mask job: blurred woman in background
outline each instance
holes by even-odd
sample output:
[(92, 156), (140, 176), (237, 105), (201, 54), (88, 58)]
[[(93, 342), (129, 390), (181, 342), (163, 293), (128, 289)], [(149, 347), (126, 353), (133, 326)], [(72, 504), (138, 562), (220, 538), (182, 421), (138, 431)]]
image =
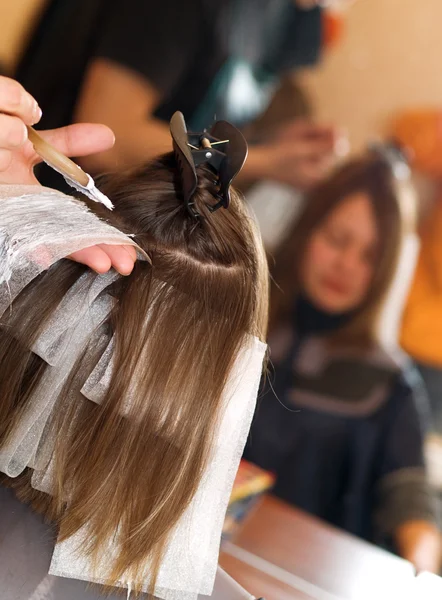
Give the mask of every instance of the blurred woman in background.
[(269, 340), (275, 369), (274, 390), (277, 396), (267, 393), (258, 407), (245, 457), (276, 474), (275, 495), (345, 530), (395, 551), (415, 564), (418, 569), (438, 571), (440, 560), (440, 541), (432, 495), (427, 482), (423, 453), (424, 424), (427, 410), (426, 398), (420, 394), (418, 380), (403, 357), (394, 356), (381, 347), (377, 331), (377, 320), (396, 268), (402, 238), (412, 207), (406, 206), (390, 162), (380, 153), (374, 152), (344, 165), (312, 192), (300, 217), (276, 256)]

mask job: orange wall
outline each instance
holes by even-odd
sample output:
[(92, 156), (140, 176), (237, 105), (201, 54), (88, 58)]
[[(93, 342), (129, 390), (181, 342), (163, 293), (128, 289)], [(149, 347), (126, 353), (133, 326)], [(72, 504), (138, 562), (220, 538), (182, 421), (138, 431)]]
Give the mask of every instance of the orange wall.
[(358, 0), (348, 11), (344, 38), (336, 48), (330, 50), (321, 67), (303, 78), (312, 96), (320, 117), (328, 121), (334, 121), (347, 127), (354, 147), (358, 148), (370, 137), (382, 130), (387, 120), (399, 109), (421, 105), (442, 105), (442, 0)]

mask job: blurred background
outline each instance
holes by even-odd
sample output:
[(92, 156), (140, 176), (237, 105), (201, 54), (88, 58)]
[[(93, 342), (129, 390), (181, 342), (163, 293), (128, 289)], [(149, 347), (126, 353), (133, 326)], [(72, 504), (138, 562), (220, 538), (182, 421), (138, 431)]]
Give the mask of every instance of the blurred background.
[[(426, 0), (424, 4), (411, 0), (360, 0), (349, 4), (344, 15), (338, 15), (343, 20), (332, 26), (333, 45), (316, 68), (298, 75), (309, 94), (317, 115), (326, 121), (341, 124), (346, 128), (353, 148), (360, 149), (373, 135), (383, 133), (388, 122), (398, 111), (419, 106), (438, 106), (442, 93), (442, 79), (438, 77), (440, 58), (442, 54), (442, 39), (439, 33), (439, 25), (442, 19), (442, 4), (437, 0)], [(13, 72), (23, 48), (36, 20), (44, 7), (46, 0), (16, 0), (12, 3), (4, 0), (0, 3), (1, 36), (0, 41), (0, 63), (5, 72)]]

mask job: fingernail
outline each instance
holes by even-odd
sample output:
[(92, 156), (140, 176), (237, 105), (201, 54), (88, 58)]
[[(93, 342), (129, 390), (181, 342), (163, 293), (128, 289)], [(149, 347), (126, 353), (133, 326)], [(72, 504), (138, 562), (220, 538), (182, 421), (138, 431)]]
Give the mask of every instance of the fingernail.
[(39, 122), (42, 116), (42, 111), (36, 101), (34, 104), (34, 105), (32, 113), (32, 124)]

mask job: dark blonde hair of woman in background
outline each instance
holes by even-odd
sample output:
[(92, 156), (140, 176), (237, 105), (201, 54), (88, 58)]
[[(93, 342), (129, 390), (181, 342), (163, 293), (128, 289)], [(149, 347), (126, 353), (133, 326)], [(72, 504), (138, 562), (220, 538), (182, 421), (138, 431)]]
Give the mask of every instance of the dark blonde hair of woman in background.
[(291, 317), (295, 299), (300, 291), (300, 264), (307, 245), (312, 235), (335, 209), (351, 195), (357, 193), (364, 193), (369, 197), (379, 233), (379, 247), (376, 254), (376, 267), (368, 293), (359, 307), (352, 311), (352, 317), (346, 326), (329, 338), (332, 343), (342, 342), (365, 346), (377, 340), (377, 321), (396, 269), (403, 235), (415, 227), (415, 198), (409, 181), (399, 179), (395, 176), (393, 167), (386, 159), (375, 152), (371, 152), (347, 162), (328, 178), (318, 185), (307, 197), (300, 216), (274, 256), (273, 281), (271, 295), (270, 332)]
[[(91, 362), (79, 359), (60, 395), (61, 410), (57, 411), (56, 475), (52, 496), (32, 490), (29, 471), (7, 484), (14, 485), (20, 498), (31, 503), (59, 526), (61, 539), (66, 539), (88, 525), (88, 554), (99, 561), (106, 541), (118, 531), (121, 540), (108, 585), (116, 585), (122, 574), (130, 574), (136, 590), (142, 587), (140, 567), (147, 559), (152, 564), (152, 591), (170, 532), (193, 497), (208, 461), (215, 428), (220, 416), (222, 395), (233, 365), (248, 335), (265, 340), (268, 308), (267, 269), (260, 237), (239, 196), (232, 189), (229, 209), (210, 213), (206, 205), (214, 202), (216, 190), (211, 172), (198, 167), (198, 188), (193, 200), (203, 218), (196, 221), (187, 212), (181, 199), (173, 155), (166, 155), (134, 171), (110, 178), (102, 188), (116, 206), (108, 221), (133, 237), (152, 262), (138, 261), (131, 275), (114, 283), (113, 294), (118, 301), (108, 322), (115, 344), (113, 371), (108, 391), (102, 405), (83, 401), (78, 415), (70, 394), (72, 389), (79, 389), (91, 372)], [(86, 269), (69, 261), (61, 261), (26, 288), (0, 322), (0, 448), (14, 431), (47, 365), (29, 350), (65, 294)], [(94, 367), (104, 348), (97, 348)], [(130, 407), (123, 404), (130, 396)]]

